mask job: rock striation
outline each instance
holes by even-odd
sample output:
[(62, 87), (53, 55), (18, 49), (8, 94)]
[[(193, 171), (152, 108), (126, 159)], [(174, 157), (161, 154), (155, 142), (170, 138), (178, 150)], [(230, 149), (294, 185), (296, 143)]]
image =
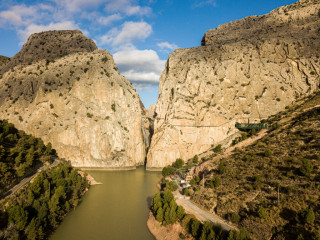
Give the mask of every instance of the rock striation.
[(294, 4), (281, 7), (263, 16), (252, 16), (222, 25), (205, 33), (200, 47), (185, 49), (178, 49), (170, 55), (160, 79), (159, 96), (155, 111), (154, 133), (148, 154), (147, 169), (158, 169), (170, 164), (178, 158), (188, 159), (211, 148), (227, 139), (231, 139), (238, 131), (235, 127), (235, 122), (258, 122), (282, 110), (299, 98), (310, 94), (319, 88), (320, 60), (320, 0), (301, 0)]
[(138, 165), (144, 164), (145, 156), (145, 149), (141, 129), (141, 121), (142, 111), (141, 102), (137, 93), (129, 81), (120, 75), (110, 53), (106, 51), (98, 49), (92, 40), (88, 39), (79, 31), (52, 31), (31, 35), (21, 51), (8, 62), (0, 67), (1, 76), (0, 103), (0, 118), (7, 119), (21, 129), (43, 139), (45, 143), (51, 142), (60, 157), (70, 160), (73, 166), (93, 168), (133, 168)]

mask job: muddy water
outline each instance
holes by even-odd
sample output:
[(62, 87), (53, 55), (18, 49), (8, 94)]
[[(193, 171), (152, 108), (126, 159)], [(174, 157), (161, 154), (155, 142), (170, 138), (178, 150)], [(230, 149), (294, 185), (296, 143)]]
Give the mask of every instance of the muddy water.
[(65, 218), (61, 225), (52, 236), (50, 240), (80, 240), (84, 239), (89, 240), (101, 240), (105, 239), (112, 240), (143, 240), (154, 239), (147, 229), (146, 223), (148, 215), (148, 208), (152, 195), (157, 192), (156, 184), (160, 179), (160, 173), (152, 172), (146, 172), (143, 167), (130, 171), (88, 171), (98, 182), (102, 182), (102, 185), (92, 186), (83, 198), (81, 204)]

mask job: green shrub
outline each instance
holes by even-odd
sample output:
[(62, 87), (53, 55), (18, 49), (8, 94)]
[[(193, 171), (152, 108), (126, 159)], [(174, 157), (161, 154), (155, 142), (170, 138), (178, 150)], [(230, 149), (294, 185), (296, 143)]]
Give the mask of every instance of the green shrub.
[(224, 162), (222, 161), (221, 160), (218, 167), (218, 171), (221, 175), (222, 174), (226, 172), (226, 167)]
[(87, 117), (90, 118), (94, 117), (93, 116), (93, 114), (87, 113)]
[(272, 156), (272, 151), (269, 149), (265, 149), (264, 154), (265, 157), (269, 157)]
[(214, 152), (216, 153), (220, 153), (222, 150), (222, 145), (220, 144), (218, 145), (214, 148)]
[(183, 164), (184, 166), (184, 161), (180, 158), (176, 159), (176, 160), (174, 164), (174, 167), (178, 169), (181, 168), (182, 168)]
[(209, 182), (209, 186), (212, 188), (215, 188), (220, 186), (221, 185), (221, 181), (219, 177), (215, 176), (213, 180)]
[(268, 216), (268, 212), (267, 211), (264, 207), (260, 206), (259, 207), (257, 212), (259, 217), (263, 219), (267, 218)]
[(166, 184), (166, 188), (170, 190), (170, 191), (174, 191), (178, 189), (178, 185), (173, 181), (168, 182)]
[(196, 182), (194, 178), (190, 180), (190, 185), (193, 186)]
[(240, 222), (241, 218), (239, 214), (235, 213), (231, 213), (229, 216), (229, 220), (234, 223), (237, 224)]
[(314, 223), (315, 219), (315, 215), (313, 209), (304, 209), (300, 211), (299, 211), (296, 216), (296, 221), (301, 223), (308, 224), (312, 225)]
[(180, 233), (179, 236), (180, 239), (185, 239), (186, 238), (184, 234), (182, 233)]
[(195, 155), (193, 158), (193, 163), (197, 164), (198, 162), (198, 155)]
[(114, 103), (111, 105), (111, 109), (115, 112), (116, 111), (116, 107)]
[(162, 176), (165, 177), (170, 175), (174, 173), (175, 173), (175, 169), (173, 167), (169, 166), (165, 167), (162, 169)]
[(300, 168), (300, 172), (304, 175), (306, 176), (310, 176), (310, 175), (313, 171), (313, 167), (312, 162), (308, 159), (302, 159)]

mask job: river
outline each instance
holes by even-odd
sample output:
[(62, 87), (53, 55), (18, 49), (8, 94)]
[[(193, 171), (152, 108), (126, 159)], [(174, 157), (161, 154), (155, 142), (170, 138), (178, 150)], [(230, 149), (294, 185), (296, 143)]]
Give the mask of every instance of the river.
[(82, 199), (80, 205), (65, 218), (62, 223), (52, 236), (50, 240), (101, 240), (105, 239), (112, 240), (143, 240), (154, 239), (148, 230), (146, 223), (148, 216), (148, 207), (150, 203), (152, 195), (157, 192), (156, 184), (161, 179), (161, 174), (157, 172), (147, 172), (142, 166), (135, 170), (129, 171), (87, 171), (98, 181), (104, 184), (92, 186)]

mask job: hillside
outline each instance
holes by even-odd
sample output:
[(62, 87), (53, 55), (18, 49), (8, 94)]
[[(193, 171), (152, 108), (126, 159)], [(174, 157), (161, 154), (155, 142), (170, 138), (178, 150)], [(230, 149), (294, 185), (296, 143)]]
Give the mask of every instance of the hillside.
[(36, 172), (39, 167), (45, 164), (53, 161), (56, 156), (55, 150), (51, 148), (51, 144), (45, 145), (41, 139), (28, 135), (23, 131), (18, 131), (13, 124), (0, 120), (0, 197), (15, 184), (25, 177)]
[(6, 64), (10, 59), (10, 58), (3, 56), (0, 55), (0, 67), (4, 64)]
[(309, 95), (319, 88), (319, 54), (320, 48), (319, 29), (320, 19), (319, 15), (320, 7), (320, 2), (312, 0), (302, 0), (294, 4), (281, 7), (263, 16), (253, 16), (222, 25), (205, 33), (202, 42), (202, 46), (186, 49), (178, 49), (170, 55), (160, 79), (159, 96), (155, 111), (154, 133), (148, 155), (147, 169), (158, 169), (174, 162), (177, 158), (188, 159), (221, 143), (227, 145), (231, 143), (233, 139), (239, 136), (239, 132), (235, 127), (235, 122), (258, 122), (285, 109), (286, 107), (302, 97)]
[(212, 167), (198, 173), (201, 178), (205, 175), (205, 186), (203, 189), (201, 180), (198, 188), (194, 184), (192, 197), (193, 201), (224, 218), (228, 219), (241, 227), (245, 227), (255, 239), (296, 239), (300, 235), (304, 237), (299, 239), (320, 239), (320, 223), (319, 219), (320, 209), (319, 201), (320, 195), (320, 108), (320, 93), (313, 94), (301, 105), (292, 106), (287, 110), (270, 118), (268, 122), (272, 126), (267, 135), (252, 145), (245, 148), (237, 148), (232, 155), (219, 160), (209, 160), (201, 165), (211, 162)]
[(141, 119), (142, 109), (140, 99), (134, 88), (127, 79), (120, 75), (109, 51), (98, 50), (92, 40), (88, 39), (79, 31), (50, 31), (31, 35), (27, 42), (20, 51), (6, 64), (1, 67), (3, 74), (0, 80), (1, 87), (0, 92), (0, 119), (7, 119), (20, 129), (42, 139), (46, 143), (51, 142), (60, 157), (70, 160), (73, 166), (96, 168), (133, 168), (144, 163), (145, 151), (141, 129)]

